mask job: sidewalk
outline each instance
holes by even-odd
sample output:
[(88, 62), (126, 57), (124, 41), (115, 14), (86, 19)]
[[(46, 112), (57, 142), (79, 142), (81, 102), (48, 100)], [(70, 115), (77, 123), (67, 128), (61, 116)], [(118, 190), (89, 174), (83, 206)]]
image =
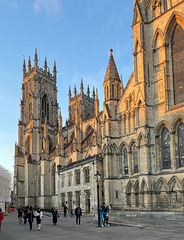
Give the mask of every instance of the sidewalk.
[[(124, 215), (120, 214), (110, 213), (110, 215), (109, 222), (111, 226), (116, 226), (114, 225), (121, 226), (134, 227), (157, 230), (163, 231), (172, 232), (184, 233), (184, 226), (183, 228), (184, 223), (181, 219), (179, 220), (170, 220), (168, 217), (168, 220), (156, 218), (140, 217), (133, 215)], [(93, 222), (97, 223), (97, 218), (93, 218), (92, 221)]]

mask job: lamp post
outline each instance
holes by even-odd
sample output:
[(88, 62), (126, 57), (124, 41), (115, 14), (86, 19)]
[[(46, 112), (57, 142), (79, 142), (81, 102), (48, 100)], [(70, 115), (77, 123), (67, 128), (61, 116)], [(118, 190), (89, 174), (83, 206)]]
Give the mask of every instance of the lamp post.
[(99, 200), (99, 184), (101, 175), (100, 175), (98, 171), (97, 170), (97, 174), (95, 174), (97, 182), (97, 199), (98, 213), (98, 227), (100, 227), (100, 213), (99, 209), (100, 205)]
[(61, 165), (57, 165), (58, 179), (58, 214), (60, 210), (60, 175)]

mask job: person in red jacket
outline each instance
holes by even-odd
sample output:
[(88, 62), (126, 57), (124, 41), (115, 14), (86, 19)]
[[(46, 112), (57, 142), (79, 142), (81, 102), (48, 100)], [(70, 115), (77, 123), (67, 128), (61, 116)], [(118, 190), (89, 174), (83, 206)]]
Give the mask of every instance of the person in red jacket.
[(1, 224), (4, 217), (4, 216), (0, 207), (0, 232), (1, 230)]

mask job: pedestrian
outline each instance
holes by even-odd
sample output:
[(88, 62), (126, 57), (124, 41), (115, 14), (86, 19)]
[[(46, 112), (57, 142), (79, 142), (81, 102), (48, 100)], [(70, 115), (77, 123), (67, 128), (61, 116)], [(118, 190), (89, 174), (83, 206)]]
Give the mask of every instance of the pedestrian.
[(74, 212), (72, 208), (71, 211), (71, 217), (74, 217)]
[(100, 221), (100, 226), (103, 227), (104, 227), (104, 212), (102, 208), (102, 207), (103, 206), (99, 207)]
[(66, 217), (67, 211), (68, 209), (66, 205), (64, 205), (64, 217)]
[(41, 208), (37, 208), (37, 210), (35, 214), (37, 225), (37, 229), (40, 230), (41, 228), (41, 222), (43, 214), (41, 210), (39, 209)]
[(104, 227), (105, 225), (105, 219), (106, 209), (105, 202), (104, 202), (101, 207), (102, 207), (102, 209), (104, 213), (102, 214), (104, 214), (103, 223)]
[(34, 218), (34, 213), (31, 205), (27, 214), (28, 222), (29, 222), (30, 230), (32, 230), (32, 225)]
[(27, 206), (26, 206), (23, 211), (24, 224), (27, 224), (27, 216), (29, 207)]
[(56, 209), (55, 208), (54, 206), (52, 213), (54, 226), (55, 225), (57, 224), (58, 213)]
[(3, 215), (2, 211), (0, 207), (0, 233), (1, 231), (1, 227), (2, 221), (4, 218), (4, 213)]
[(105, 226), (110, 226), (108, 220), (109, 222), (109, 208), (107, 205), (104, 213), (104, 226), (107, 225)]
[(80, 207), (80, 204), (78, 204), (78, 206), (75, 210), (76, 220), (76, 224), (78, 224), (78, 219), (79, 221), (79, 225), (80, 225), (82, 213), (82, 211)]
[(20, 204), (20, 206), (18, 210), (18, 216), (19, 224), (23, 223), (22, 222), (23, 208)]

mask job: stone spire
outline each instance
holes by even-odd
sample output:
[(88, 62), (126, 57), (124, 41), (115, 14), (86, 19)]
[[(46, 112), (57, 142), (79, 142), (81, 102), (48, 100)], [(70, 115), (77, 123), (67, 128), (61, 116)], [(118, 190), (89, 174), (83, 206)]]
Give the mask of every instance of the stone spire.
[(23, 79), (24, 77), (26, 72), (26, 68), (25, 59), (24, 57), (23, 64)]
[(81, 87), (80, 88), (81, 92), (81, 96), (83, 96), (83, 79), (81, 77)]
[(113, 50), (111, 48), (110, 50), (110, 56), (108, 66), (107, 68), (105, 77), (103, 85), (104, 87), (104, 93), (105, 101), (115, 101), (119, 100), (120, 96), (121, 82), (114, 59), (113, 54), (112, 55)]
[(97, 118), (99, 115), (99, 106), (98, 93), (97, 89), (96, 88), (96, 93), (95, 106), (95, 114)]
[(74, 97), (76, 97), (77, 93), (76, 89), (76, 85), (75, 83), (74, 90)]
[(88, 85), (87, 92), (87, 96), (90, 97), (89, 83)]
[(53, 73), (53, 76), (56, 80), (56, 73), (57, 75), (56, 67), (56, 63), (54, 59)]
[(44, 72), (47, 73), (47, 58), (45, 56), (44, 68)]
[(28, 66), (28, 71), (32, 70), (31, 69), (31, 62), (30, 57), (29, 55)]
[(93, 100), (95, 100), (95, 87), (93, 85)]
[(34, 67), (37, 68), (38, 64), (38, 59), (37, 52), (37, 48), (35, 48), (34, 62)]
[(68, 94), (69, 98), (69, 102), (71, 99), (71, 87), (69, 85), (69, 92)]
[(59, 131), (63, 130), (62, 129), (62, 119), (61, 112), (61, 108), (59, 108), (59, 112), (58, 125)]
[(107, 81), (116, 80), (120, 82), (120, 80), (116, 65), (114, 60), (113, 53), (112, 55), (113, 50), (111, 48), (110, 51), (110, 56), (108, 66), (106, 72), (105, 78), (104, 80), (104, 84)]

